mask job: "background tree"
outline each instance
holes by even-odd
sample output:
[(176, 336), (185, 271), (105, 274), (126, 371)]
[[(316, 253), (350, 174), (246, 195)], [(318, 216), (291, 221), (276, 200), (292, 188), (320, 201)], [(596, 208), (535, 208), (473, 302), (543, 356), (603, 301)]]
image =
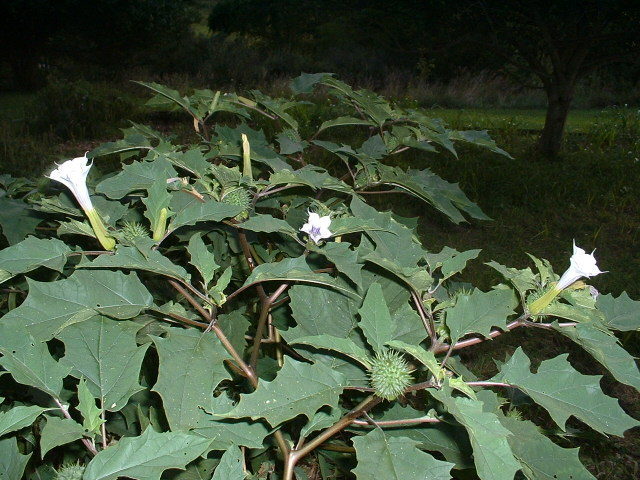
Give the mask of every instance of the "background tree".
[(452, 21), (465, 30), (469, 43), (484, 45), (486, 54), (500, 57), (516, 79), (524, 85), (544, 88), (548, 101), (545, 124), (537, 145), (540, 152), (547, 156), (554, 157), (559, 153), (567, 116), (579, 81), (596, 70), (617, 62), (637, 62), (640, 54), (640, 2), (628, 0), (516, 0), (509, 2), (498, 0), (462, 0)]

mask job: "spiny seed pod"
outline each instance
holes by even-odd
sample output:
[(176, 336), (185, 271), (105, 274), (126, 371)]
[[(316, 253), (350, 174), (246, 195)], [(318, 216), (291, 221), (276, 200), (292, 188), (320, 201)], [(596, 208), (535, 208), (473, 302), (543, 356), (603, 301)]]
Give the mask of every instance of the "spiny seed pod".
[(369, 371), (370, 382), (372, 387), (377, 395), (388, 400), (392, 400), (398, 397), (412, 382), (411, 370), (400, 353), (394, 351), (387, 350), (378, 353), (372, 361)]
[(142, 224), (138, 222), (133, 222), (125, 221), (121, 231), (122, 234), (127, 241), (133, 242), (135, 238), (142, 237), (148, 237), (149, 233), (148, 229)]
[(249, 192), (241, 188), (236, 188), (224, 193), (221, 199), (222, 202), (243, 207), (245, 210), (240, 214), (236, 216), (236, 220), (242, 220), (248, 217), (248, 209), (251, 203), (251, 198)]
[(78, 464), (67, 464), (61, 466), (59, 470), (57, 470), (55, 480), (82, 480), (83, 474), (85, 470), (85, 466)]

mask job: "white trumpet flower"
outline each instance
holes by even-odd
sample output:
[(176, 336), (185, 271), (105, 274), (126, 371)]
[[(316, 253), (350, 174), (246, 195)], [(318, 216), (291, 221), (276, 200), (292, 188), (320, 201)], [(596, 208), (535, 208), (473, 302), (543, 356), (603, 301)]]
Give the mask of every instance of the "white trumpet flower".
[(300, 231), (307, 233), (314, 243), (318, 244), (318, 240), (329, 238), (333, 235), (329, 228), (331, 221), (330, 215), (321, 217), (315, 212), (308, 212), (308, 221), (302, 227)]
[(112, 250), (115, 246), (115, 239), (109, 235), (100, 217), (92, 204), (86, 183), (86, 179), (92, 165), (88, 161), (86, 155), (65, 161), (54, 170), (47, 177), (63, 184), (70, 190), (87, 216), (96, 236), (102, 245), (107, 250)]
[(86, 156), (79, 157), (66, 161), (60, 165), (48, 175), (48, 178), (59, 182), (65, 185), (71, 191), (83, 210), (94, 210), (87, 187), (86, 180), (88, 174), (91, 168), (92, 164), (87, 164), (88, 160)]
[(570, 259), (570, 267), (564, 272), (556, 285), (535, 301), (529, 307), (529, 312), (535, 315), (539, 313), (545, 309), (561, 291), (565, 289), (584, 276), (588, 278), (603, 273), (597, 266), (593, 252), (589, 255), (582, 249), (576, 246), (574, 240), (573, 245), (573, 254)]
[(595, 276), (603, 272), (597, 267), (596, 260), (592, 252), (591, 254), (586, 254), (586, 251), (577, 246), (574, 240), (573, 247), (573, 254), (570, 259), (570, 266), (562, 275), (555, 288), (558, 290), (563, 290), (578, 280), (583, 277), (590, 277)]

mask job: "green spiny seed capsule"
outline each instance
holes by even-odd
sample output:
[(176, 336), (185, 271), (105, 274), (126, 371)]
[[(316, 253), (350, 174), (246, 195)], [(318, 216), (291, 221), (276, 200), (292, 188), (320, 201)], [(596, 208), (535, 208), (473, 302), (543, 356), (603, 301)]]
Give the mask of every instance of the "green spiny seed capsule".
[(242, 220), (248, 218), (248, 209), (251, 203), (251, 198), (249, 192), (242, 188), (236, 188), (231, 190), (224, 193), (221, 199), (222, 202), (243, 207), (246, 210), (236, 216), (236, 220)]
[(121, 230), (122, 234), (127, 241), (133, 242), (135, 238), (142, 237), (148, 237), (149, 233), (148, 229), (142, 224), (138, 222), (133, 222), (125, 221)]
[(372, 362), (369, 371), (370, 382), (377, 395), (388, 400), (392, 400), (398, 397), (412, 382), (411, 370), (400, 353), (394, 351), (386, 350), (376, 355)]
[(85, 470), (85, 466), (78, 464), (67, 464), (61, 466), (59, 470), (57, 470), (55, 480), (82, 480), (83, 474)]

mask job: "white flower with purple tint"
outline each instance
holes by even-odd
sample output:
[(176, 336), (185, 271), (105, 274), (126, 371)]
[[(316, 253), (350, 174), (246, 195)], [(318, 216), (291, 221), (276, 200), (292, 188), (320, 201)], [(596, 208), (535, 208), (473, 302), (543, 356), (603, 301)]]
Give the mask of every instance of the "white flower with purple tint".
[(329, 228), (331, 221), (330, 215), (321, 217), (315, 212), (308, 212), (308, 221), (302, 227), (300, 231), (307, 233), (313, 242), (317, 244), (319, 240), (329, 238), (333, 235)]

